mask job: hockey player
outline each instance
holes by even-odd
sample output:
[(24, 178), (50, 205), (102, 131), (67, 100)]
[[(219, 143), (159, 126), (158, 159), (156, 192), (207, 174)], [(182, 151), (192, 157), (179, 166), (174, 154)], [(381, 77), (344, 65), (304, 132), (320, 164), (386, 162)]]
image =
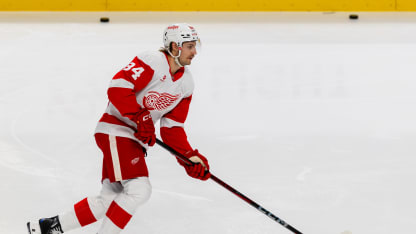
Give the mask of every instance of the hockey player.
[(160, 120), (160, 133), (163, 141), (190, 159), (195, 165), (188, 165), (178, 160), (179, 164), (183, 166), (188, 175), (197, 179), (206, 180), (210, 177), (208, 160), (197, 151), (192, 148), (188, 142), (184, 126), (192, 96), (194, 86), (191, 74), (186, 66), (191, 64), (192, 60), (197, 53), (196, 48), (199, 42), (198, 34), (193, 27), (185, 23), (169, 25), (165, 30), (163, 36), (164, 47), (158, 51), (141, 53), (137, 56), (123, 69), (117, 73), (111, 81), (108, 91), (109, 102), (106, 110), (96, 128), (95, 135), (96, 143), (103, 153), (102, 182), (102, 189), (98, 196), (88, 197), (75, 204), (70, 211), (51, 218), (44, 218), (34, 222), (27, 222), (28, 229), (30, 234), (42, 234), (63, 233), (79, 227), (85, 226), (103, 218), (102, 224), (98, 231), (99, 234), (113, 234), (120, 233), (126, 226), (138, 207), (149, 199), (151, 192), (151, 186), (148, 176), (148, 171), (145, 160), (146, 150), (155, 144), (156, 138), (154, 124)]

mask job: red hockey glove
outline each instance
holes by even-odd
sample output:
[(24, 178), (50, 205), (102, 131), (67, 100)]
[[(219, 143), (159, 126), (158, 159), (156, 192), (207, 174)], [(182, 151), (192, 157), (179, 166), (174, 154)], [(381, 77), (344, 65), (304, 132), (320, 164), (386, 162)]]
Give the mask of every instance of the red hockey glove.
[(133, 135), (138, 139), (144, 143), (150, 145), (148, 146), (152, 146), (155, 144), (156, 140), (155, 130), (153, 121), (150, 112), (146, 109), (141, 109), (139, 113), (134, 117), (134, 121), (136, 122), (137, 126), (137, 132)]
[(193, 165), (189, 165), (181, 161), (179, 161), (182, 166), (184, 166), (185, 169), (188, 175), (192, 177), (197, 179), (204, 180), (204, 181), (209, 179), (211, 175), (209, 171), (209, 167), (208, 160), (197, 151), (199, 150), (196, 150), (192, 151), (188, 151), (188, 152), (184, 154), (184, 156), (191, 160), (194, 164)]

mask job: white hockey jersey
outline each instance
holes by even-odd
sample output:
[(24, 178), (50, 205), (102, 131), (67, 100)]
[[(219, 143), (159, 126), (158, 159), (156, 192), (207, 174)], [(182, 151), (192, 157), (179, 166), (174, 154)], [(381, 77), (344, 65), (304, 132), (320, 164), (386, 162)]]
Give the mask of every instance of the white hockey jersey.
[(154, 52), (144, 52), (135, 57), (130, 64), (116, 74), (111, 81), (108, 92), (109, 103), (104, 114), (100, 120), (96, 128), (95, 133), (102, 133), (110, 135), (129, 138), (139, 142), (143, 147), (148, 148), (148, 145), (135, 138), (134, 134), (137, 130), (137, 126), (133, 119), (141, 108), (145, 108), (151, 113), (154, 124), (160, 120), (161, 134), (163, 141), (167, 143), (180, 152), (185, 152), (192, 149), (189, 144), (184, 129), (184, 124), (192, 97), (194, 86), (193, 78), (188, 69), (184, 67), (174, 74), (171, 74), (167, 56), (164, 52), (156, 51)]

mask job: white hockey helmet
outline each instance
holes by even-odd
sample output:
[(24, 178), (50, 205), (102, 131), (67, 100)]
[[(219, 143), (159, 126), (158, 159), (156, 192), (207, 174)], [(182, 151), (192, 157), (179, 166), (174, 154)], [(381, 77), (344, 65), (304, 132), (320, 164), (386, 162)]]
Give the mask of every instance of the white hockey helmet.
[(200, 40), (196, 31), (195, 28), (190, 25), (186, 23), (175, 23), (177, 24), (172, 24), (170, 25), (164, 30), (163, 37), (164, 48), (169, 51), (171, 42), (175, 42), (178, 46), (178, 47), (182, 47), (183, 42), (195, 41), (199, 44)]

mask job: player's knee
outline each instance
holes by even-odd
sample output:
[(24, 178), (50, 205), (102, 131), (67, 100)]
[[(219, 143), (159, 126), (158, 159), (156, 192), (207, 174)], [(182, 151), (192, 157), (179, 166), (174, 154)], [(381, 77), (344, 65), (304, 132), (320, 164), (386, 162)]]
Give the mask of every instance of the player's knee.
[(107, 209), (118, 193), (122, 191), (122, 187), (118, 188), (116, 183), (109, 183), (111, 182), (107, 179), (103, 181), (103, 184), (102, 189), (99, 196), (97, 198), (97, 202), (99, 202), (107, 211)]
[(152, 192), (152, 188), (149, 180), (148, 177), (141, 177), (133, 179), (132, 179), (125, 182), (124, 181), (122, 182), (124, 187), (124, 193), (132, 199), (138, 205), (140, 205), (148, 201), (150, 197)]
[(97, 202), (105, 209), (103, 210), (107, 210), (111, 203), (114, 198), (113, 196), (112, 196), (101, 195), (97, 197)]

